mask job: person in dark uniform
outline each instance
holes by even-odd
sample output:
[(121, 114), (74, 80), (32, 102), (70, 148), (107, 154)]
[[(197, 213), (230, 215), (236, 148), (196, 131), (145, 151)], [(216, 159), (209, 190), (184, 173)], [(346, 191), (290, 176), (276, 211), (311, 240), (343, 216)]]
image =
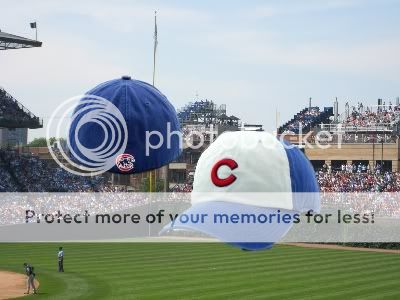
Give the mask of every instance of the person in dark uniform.
[(58, 271), (60, 272), (64, 272), (64, 268), (63, 264), (64, 258), (64, 252), (62, 247), (59, 247), (58, 256)]
[(34, 267), (26, 263), (22, 264), (24, 265), (25, 272), (27, 276), (27, 292), (24, 294), (28, 294), (30, 293), (30, 289), (32, 286), (33, 294), (36, 294), (36, 289), (34, 281), (36, 275), (34, 271)]

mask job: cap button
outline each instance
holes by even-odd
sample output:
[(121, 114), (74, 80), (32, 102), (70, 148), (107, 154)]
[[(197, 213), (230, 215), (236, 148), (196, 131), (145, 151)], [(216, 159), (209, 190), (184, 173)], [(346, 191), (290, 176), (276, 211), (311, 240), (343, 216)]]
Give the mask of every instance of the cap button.
[(131, 80), (131, 77), (127, 75), (123, 75), (125, 76), (122, 76), (122, 80)]

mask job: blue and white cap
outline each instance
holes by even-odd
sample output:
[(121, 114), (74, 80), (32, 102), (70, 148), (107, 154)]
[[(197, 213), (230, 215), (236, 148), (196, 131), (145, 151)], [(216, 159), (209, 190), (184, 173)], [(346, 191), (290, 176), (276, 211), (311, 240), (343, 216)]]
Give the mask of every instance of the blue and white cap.
[(175, 109), (165, 96), (153, 86), (143, 81), (133, 80), (127, 75), (121, 78), (105, 82), (88, 91), (80, 101), (75, 109), (69, 132), (69, 147), (73, 159), (82, 165), (95, 170), (104, 167), (109, 171), (122, 174), (137, 173), (159, 168), (169, 163), (178, 157), (181, 153), (180, 138), (179, 134), (180, 128)]
[(172, 223), (163, 228), (163, 232), (171, 230), (190, 230), (199, 231), (215, 237), (223, 241), (248, 250), (254, 250), (271, 248), (274, 243), (280, 240), (299, 219), (299, 214), (310, 210), (319, 211), (320, 205), (319, 190), (314, 171), (309, 161), (298, 148), (285, 142), (281, 142), (274, 136), (265, 132), (250, 132), (241, 131), (224, 133), (204, 151), (199, 160), (195, 171), (193, 189), (191, 200), (192, 206), (181, 215), (206, 215), (205, 222), (192, 222), (185, 218), (178, 218)]

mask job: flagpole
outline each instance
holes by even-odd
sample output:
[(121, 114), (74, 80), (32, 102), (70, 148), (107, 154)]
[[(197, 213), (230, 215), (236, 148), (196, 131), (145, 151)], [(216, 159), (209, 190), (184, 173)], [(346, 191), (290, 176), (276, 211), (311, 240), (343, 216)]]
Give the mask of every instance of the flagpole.
[(154, 20), (155, 24), (154, 39), (153, 59), (153, 86), (155, 86), (155, 79), (156, 61), (156, 50), (158, 42), (157, 39), (157, 11), (154, 11)]
[[(153, 58), (153, 74), (152, 83), (154, 87), (155, 85), (155, 80), (156, 60), (156, 50), (158, 41), (157, 40), (157, 11), (154, 11), (154, 26), (155, 24), (154, 31), (154, 39)], [(153, 171), (150, 171), (149, 176), (149, 192), (152, 192), (153, 183), (152, 176)], [(155, 189), (153, 190), (156, 190), (156, 171), (154, 171), (154, 181)]]
[(37, 42), (37, 23), (36, 21), (34, 22), (30, 22), (30, 27), (31, 29), (35, 29), (35, 38)]

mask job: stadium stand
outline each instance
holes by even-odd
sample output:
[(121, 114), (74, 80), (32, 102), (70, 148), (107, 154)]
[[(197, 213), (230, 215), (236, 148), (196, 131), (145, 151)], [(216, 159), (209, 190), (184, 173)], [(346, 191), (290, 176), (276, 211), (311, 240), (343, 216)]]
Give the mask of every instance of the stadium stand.
[(385, 102), (378, 98), (378, 105), (366, 105), (361, 102), (352, 107), (346, 101), (344, 112), (339, 115), (338, 110), (339, 106), (337, 98), (332, 108), (325, 108), (323, 112), (327, 112), (325, 119), (321, 120), (322, 113), (318, 114), (318, 107), (313, 107), (305, 108), (278, 129), (278, 137), (282, 137), (288, 141), (301, 147), (316, 169), (321, 168), (324, 163), (337, 167), (343, 161), (351, 163), (361, 161), (372, 169), (379, 163), (385, 171), (400, 171), (400, 147), (398, 147), (400, 131), (400, 102), (398, 98), (395, 105), (390, 101)]
[(35, 40), (30, 39), (0, 31), (0, 50), (18, 49), (25, 48), (41, 47), (42, 46), (42, 42)]
[[(316, 171), (316, 177), (320, 186), (321, 192), (400, 192), (400, 172), (383, 171), (379, 166), (374, 171), (370, 170), (368, 166), (360, 164), (350, 164), (346, 165), (342, 165), (343, 170), (332, 170), (329, 165)], [(181, 183), (183, 184), (178, 184), (171, 188), (171, 192), (192, 192), (192, 183)]]
[(357, 107), (353, 107), (351, 113), (342, 123), (344, 127), (352, 126), (359, 127), (366, 127), (384, 125), (393, 125), (394, 122), (398, 121), (400, 110), (400, 105), (393, 106), (391, 101), (388, 106), (384, 105), (384, 106), (378, 108), (375, 112), (368, 106), (364, 111), (364, 105), (360, 102)]
[(0, 86), (0, 127), (11, 128), (27, 128), (34, 129), (43, 127), (43, 122), (26, 108), (19, 102), (2, 88)]
[(294, 134), (299, 134), (299, 132), (306, 133), (310, 131), (313, 127), (320, 123), (325, 123), (329, 122), (329, 117), (333, 116), (333, 107), (327, 107), (321, 112), (319, 107), (309, 107), (303, 109), (298, 113), (290, 120), (277, 129), (279, 134), (287, 133)]
[(10, 174), (5, 168), (3, 164), (1, 165), (0, 166), (0, 192), (16, 192), (18, 191), (18, 187), (14, 180), (13, 179)]
[(0, 176), (2, 179), (0, 185), (0, 192), (13, 192), (17, 191), (22, 192), (91, 192), (108, 191), (113, 188), (106, 182), (106, 178), (102, 176), (88, 177), (74, 175), (55, 165), (50, 161), (46, 160), (42, 160), (37, 156), (25, 153), (21, 154), (14, 150), (6, 150), (4, 149), (0, 151)]
[[(289, 133), (288, 137), (281, 135), (286, 139), (295, 144), (301, 145), (314, 167), (319, 184), (322, 192), (395, 192), (400, 191), (400, 182), (399, 163), (400, 159), (399, 142), (400, 107), (398, 99), (395, 106), (389, 100), (387, 105), (380, 98), (377, 105), (368, 106), (359, 101), (355, 107), (346, 102), (344, 112), (339, 117), (338, 110), (338, 103), (336, 99), (333, 108), (325, 108), (324, 112), (320, 112), (318, 107), (313, 107), (305, 108), (278, 129), (278, 134)], [(307, 144), (302, 144), (303, 141), (300, 136), (300, 128), (302, 134), (307, 135)], [(320, 135), (321, 131), (328, 134)], [(321, 144), (325, 147), (317, 147)]]
[(316, 172), (317, 178), (322, 192), (400, 192), (400, 173), (387, 171), (383, 172), (379, 166), (372, 172), (367, 166), (360, 164), (348, 164), (346, 165), (342, 165), (342, 170), (335, 171), (330, 169), (329, 166), (322, 170)]
[(397, 132), (400, 119), (400, 104), (393, 105), (390, 101), (388, 105), (383, 104), (372, 106), (366, 106), (359, 102), (357, 106), (354, 106), (350, 109), (349, 103), (346, 103), (345, 112), (340, 116), (336, 122), (327, 122), (319, 126), (319, 129), (328, 131), (334, 133), (338, 132), (343, 133), (368, 133), (372, 134)]
[(192, 184), (188, 183), (185, 183), (181, 184), (177, 184), (172, 188), (169, 190), (172, 192), (179, 192), (190, 193), (192, 190)]

